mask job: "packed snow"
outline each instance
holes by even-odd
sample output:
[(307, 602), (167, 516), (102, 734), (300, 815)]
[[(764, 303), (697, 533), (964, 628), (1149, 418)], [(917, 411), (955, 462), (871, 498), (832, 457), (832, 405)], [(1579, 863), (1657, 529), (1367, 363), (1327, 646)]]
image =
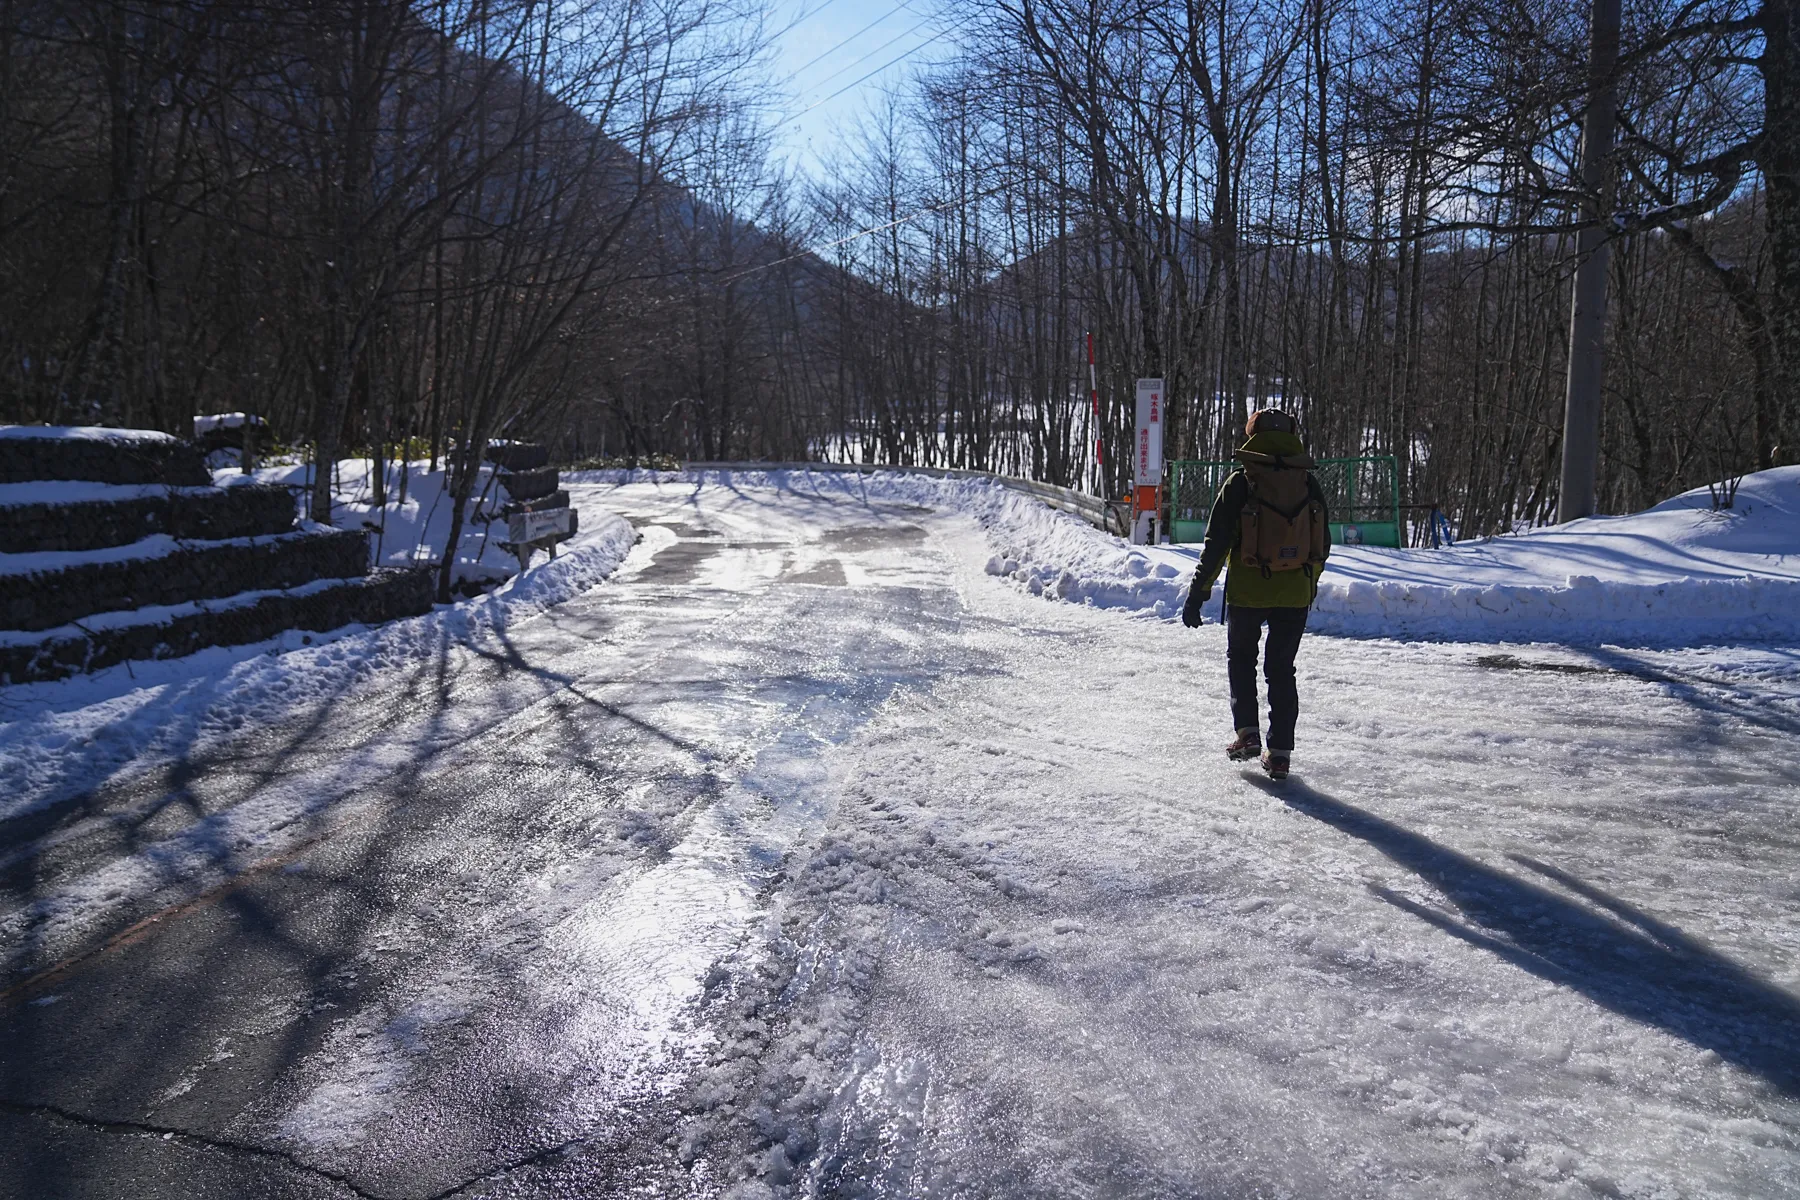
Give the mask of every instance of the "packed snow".
[[(1196, 551), (1126, 546), (1029, 498), (980, 481), (738, 471), (694, 476), (598, 473), (568, 479), (588, 526), (617, 511), (642, 533), (627, 557), (628, 530), (579, 573), (580, 545), (474, 605), (130, 692), (118, 678), (18, 688), (19, 717), (0, 728), (0, 817), (256, 732), (314, 705), (304, 742), (332, 748), (244, 799), (51, 888), (0, 918), (7, 949), (68, 946), (118, 905), (212, 882), (337, 828), (374, 829), (403, 776), (430, 812), (466, 777), (483, 781), (393, 886), (366, 960), (411, 971), (348, 1005), (234, 1132), (265, 1119), (275, 1146), (367, 1182), (387, 1141), (429, 1164), (470, 1149), (430, 1139), (465, 1126), (434, 1046), (499, 1046), (523, 1092), (567, 1097), (538, 1122), (548, 1145), (579, 1146), (666, 1100), (681, 1109), (674, 1133), (609, 1152), (676, 1157), (694, 1196), (1339, 1196), (1639, 1198), (1800, 1195), (1800, 850), (1789, 833), (1800, 768), (1800, 651), (1747, 609), (1692, 631), (1671, 600), (1616, 643), (1594, 610), (1557, 620), (1453, 611), (1440, 641), (1400, 641), (1400, 617), (1352, 587), (1580, 592), (1754, 573), (1765, 589), (1794, 585), (1782, 522), (1795, 476), (1747, 479), (1741, 524), (1678, 508), (1602, 522), (1611, 550), (1532, 535), (1435, 553), (1339, 549), (1343, 611), (1322, 610), (1301, 652), (1302, 712), (1295, 778), (1281, 789), (1225, 761), (1223, 631), (1174, 621)], [(525, 1173), (499, 1181), (511, 1194), (591, 1194), (575, 1175), (534, 1188)], [(1617, 549), (1634, 532), (1677, 549), (1639, 548), (1629, 575)], [(1512, 576), (1458, 574), (1512, 553)], [(1723, 639), (1729, 620), (1756, 626), (1755, 646)], [(504, 623), (463, 639), (483, 604)], [(524, 789), (553, 803), (521, 820)], [(615, 1065), (646, 1086), (618, 1091)], [(455, 700), (415, 713), (418, 694)]]
[[(1800, 656), (1788, 647), (1667, 651), (1309, 639), (1302, 652), (1303, 714), (1297, 778), (1280, 791), (1226, 762), (1222, 631), (1130, 620), (1087, 604), (1043, 604), (1016, 580), (981, 571), (997, 541), (1036, 531), (1103, 548), (1097, 536), (984, 489), (970, 519), (943, 519), (907, 564), (918, 574), (940, 565), (957, 671), (898, 694), (839, 751), (821, 755), (830, 813), (739, 951), (708, 974), (705, 1009), (720, 1031), (695, 1088), (683, 1153), (738, 1181), (734, 1195), (1340, 1195), (1628, 1197), (1792, 1194), (1800, 1148), (1800, 863), (1786, 829), (1800, 763)], [(757, 508), (820, 509), (823, 529), (944, 487), (826, 477), (745, 478), (628, 483), (613, 504), (708, 525)]]
[[(1707, 488), (1685, 493), (1641, 514), (1589, 519), (1518, 535), (1480, 539), (1437, 550), (1334, 546), (1308, 627), (1317, 632), (1379, 637), (1680, 646), (1714, 641), (1800, 641), (1800, 467), (1784, 467), (1744, 477), (1732, 509), (1714, 512)], [(875, 496), (967, 511), (981, 520), (994, 546), (986, 568), (1038, 596), (1167, 618), (1178, 614), (1199, 557), (1199, 546), (1133, 547), (993, 482), (893, 474), (866, 477), (819, 472), (736, 472), (703, 473), (707, 482), (804, 487), (856, 496)], [(1223, 587), (1205, 612), (1214, 621), (1221, 615)]]

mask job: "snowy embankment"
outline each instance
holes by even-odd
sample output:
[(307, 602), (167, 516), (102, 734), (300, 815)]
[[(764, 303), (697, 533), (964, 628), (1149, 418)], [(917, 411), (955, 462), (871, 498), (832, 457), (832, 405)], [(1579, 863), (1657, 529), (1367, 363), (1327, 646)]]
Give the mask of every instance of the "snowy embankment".
[[(454, 504), (447, 488), (447, 470), (428, 471), (426, 462), (408, 463), (403, 501), (400, 465), (389, 464), (386, 474), (388, 503), (374, 504), (374, 462), (368, 459), (346, 459), (337, 463), (333, 476), (333, 526), (368, 533), (374, 567), (413, 567), (435, 564), (449, 535)], [(459, 584), (470, 580), (484, 585), (506, 579), (517, 573), (517, 560), (503, 546), (507, 526), (497, 515), (510, 498), (491, 464), (481, 465), (459, 543), (453, 578)], [(243, 473), (235, 468), (214, 471), (215, 483), (223, 488), (253, 483), (282, 485), (297, 491), (311, 485), (312, 467), (302, 464), (285, 464)]]
[(438, 658), (459, 647), (497, 644), (506, 629), (604, 581), (633, 546), (637, 534), (625, 519), (589, 508), (580, 533), (562, 546), (556, 560), (543, 559), (486, 595), (437, 608), (429, 614), (372, 628), (354, 625), (324, 634), (288, 633), (265, 643), (207, 649), (183, 658), (126, 664), (57, 682), (0, 688), (0, 820), (83, 792), (123, 772), (196, 751), (240, 729), (266, 723), (339, 694), (354, 683), (387, 668)]
[[(1592, 518), (1516, 536), (1486, 538), (1439, 550), (1334, 546), (1309, 627), (1330, 634), (1440, 640), (1680, 645), (1723, 640), (1800, 641), (1800, 467), (1785, 467), (1745, 477), (1732, 510), (1713, 511), (1707, 489), (1685, 493), (1640, 514)], [(981, 523), (994, 553), (987, 570), (1051, 598), (1169, 618), (1178, 614), (1199, 555), (1199, 546), (1133, 547), (1026, 496), (984, 480), (944, 480), (895, 472), (862, 476), (820, 472), (738, 470), (657, 477), (846, 494), (965, 511)], [(1222, 587), (1206, 609), (1209, 619), (1219, 619)], [(595, 481), (618, 481), (624, 473), (593, 473)]]

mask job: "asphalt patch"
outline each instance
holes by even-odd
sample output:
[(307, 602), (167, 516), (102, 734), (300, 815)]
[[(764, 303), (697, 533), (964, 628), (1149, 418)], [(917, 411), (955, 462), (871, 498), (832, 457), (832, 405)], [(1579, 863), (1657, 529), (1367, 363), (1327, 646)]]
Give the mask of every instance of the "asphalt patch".
[(1582, 664), (1526, 660), (1508, 654), (1478, 656), (1476, 662), (1479, 666), (1492, 669), (1538, 671), (1574, 675), (1616, 675), (1625, 673), (1613, 668)]

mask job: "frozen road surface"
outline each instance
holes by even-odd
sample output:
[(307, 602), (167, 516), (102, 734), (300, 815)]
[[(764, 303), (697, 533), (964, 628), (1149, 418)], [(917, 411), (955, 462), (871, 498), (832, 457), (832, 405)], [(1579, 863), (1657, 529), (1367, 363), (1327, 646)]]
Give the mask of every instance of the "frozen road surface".
[(373, 674), (351, 690), (0, 825), (0, 1197), (1568, 1197), (1800, 1197), (1800, 655), (1781, 649), (1637, 652), (1311, 639), (1302, 648), (1303, 711), (1294, 778), (1281, 787), (1226, 762), (1222, 632), (1038, 598), (982, 569), (992, 550), (972, 517), (835, 491), (645, 483), (578, 488), (577, 504), (625, 514), (643, 537), (614, 579), (495, 639)]

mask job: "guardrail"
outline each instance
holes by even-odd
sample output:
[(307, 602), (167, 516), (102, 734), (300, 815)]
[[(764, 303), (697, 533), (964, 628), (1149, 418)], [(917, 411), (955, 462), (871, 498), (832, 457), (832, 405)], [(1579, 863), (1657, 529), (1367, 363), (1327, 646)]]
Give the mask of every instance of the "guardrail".
[(1118, 534), (1124, 533), (1105, 500), (1081, 492), (1036, 481), (977, 470), (868, 464), (846, 464), (807, 462), (684, 462), (683, 471), (723, 470), (728, 471), (803, 471), (860, 474), (888, 473), (921, 475), (936, 478), (983, 479), (1032, 496), (1061, 511), (1068, 512), (1107, 532)]

